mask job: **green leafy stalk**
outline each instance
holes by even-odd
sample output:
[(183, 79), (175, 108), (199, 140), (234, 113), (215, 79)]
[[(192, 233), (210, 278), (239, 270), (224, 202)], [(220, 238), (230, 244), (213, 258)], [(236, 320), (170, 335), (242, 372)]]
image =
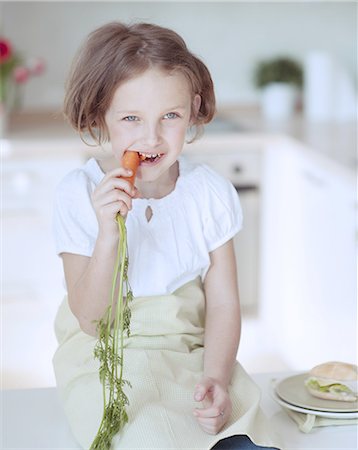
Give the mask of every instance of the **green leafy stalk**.
[[(100, 361), (99, 376), (103, 389), (103, 416), (97, 433), (89, 450), (109, 450), (113, 438), (125, 425), (128, 421), (126, 406), (130, 403), (124, 391), (125, 386), (131, 387), (130, 383), (123, 378), (123, 358), (124, 334), (130, 335), (130, 324), (131, 312), (129, 304), (133, 297), (128, 281), (128, 270), (127, 239), (125, 223), (123, 217), (118, 214), (117, 219), (119, 234), (119, 240), (112, 282), (112, 286), (110, 303), (102, 319), (98, 321), (97, 326), (98, 338), (94, 350), (94, 357)], [(118, 289), (117, 302), (115, 302), (116, 286)], [(114, 309), (115, 311), (114, 322), (112, 318)], [(124, 290), (127, 294), (124, 302)]]

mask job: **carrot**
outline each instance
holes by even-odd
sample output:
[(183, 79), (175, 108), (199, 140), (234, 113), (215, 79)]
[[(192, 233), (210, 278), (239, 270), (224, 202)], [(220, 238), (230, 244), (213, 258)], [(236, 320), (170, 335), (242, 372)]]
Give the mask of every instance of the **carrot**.
[(127, 180), (132, 184), (134, 184), (135, 176), (136, 176), (136, 172), (140, 162), (140, 158), (138, 153), (134, 151), (125, 151), (123, 156), (122, 159), (122, 165), (124, 168), (132, 170), (132, 176), (128, 177), (122, 177)]
[[(128, 416), (126, 411), (129, 401), (125, 391), (125, 387), (131, 387), (130, 381), (123, 379), (124, 343), (124, 334), (130, 335), (130, 322), (131, 314), (130, 303), (133, 298), (133, 294), (130, 288), (128, 280), (128, 265), (127, 236), (125, 220), (118, 212), (116, 219), (118, 225), (119, 237), (116, 259), (112, 281), (112, 289), (109, 304), (104, 315), (97, 323), (97, 332), (98, 336), (94, 351), (94, 357), (99, 360), (99, 377), (102, 385), (103, 407), (102, 420), (89, 450), (109, 450), (113, 436), (121, 431), (128, 421)], [(123, 177), (133, 184), (138, 166), (140, 162), (139, 154), (134, 151), (126, 151), (122, 158), (122, 166), (127, 169), (131, 169), (133, 173), (130, 177)]]

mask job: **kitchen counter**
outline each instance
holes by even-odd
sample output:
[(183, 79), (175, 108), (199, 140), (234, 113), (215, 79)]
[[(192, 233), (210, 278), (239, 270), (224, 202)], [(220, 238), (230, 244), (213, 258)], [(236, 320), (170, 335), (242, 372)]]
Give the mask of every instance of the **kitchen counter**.
[[(204, 138), (211, 139), (215, 136), (221, 137), (230, 136), (242, 140), (268, 139), (272, 140), (284, 136), (293, 140), (314, 152), (342, 166), (351, 171), (355, 171), (357, 166), (357, 128), (355, 122), (335, 123), (314, 123), (306, 121), (301, 113), (289, 120), (278, 122), (270, 122), (263, 119), (257, 107), (221, 107), (213, 122), (206, 127)], [(96, 147), (89, 147), (82, 142), (75, 131), (64, 121), (60, 111), (25, 113), (12, 114), (9, 129), (6, 136), (6, 140), (2, 142), (2, 154), (6, 156), (10, 154), (9, 146), (11, 142), (11, 157), (20, 158), (30, 154), (32, 157), (38, 155), (45, 157), (57, 156), (78, 150), (86, 157), (94, 154), (99, 157), (107, 150)]]
[[(59, 402), (55, 388), (48, 388), (44, 389), (10, 390), (1, 392), (1, 400), (3, 416), (2, 421), (2, 449), (75, 449), (79, 448), (72, 436)], [(315, 428), (311, 433), (305, 434), (298, 430), (297, 426), (286, 413), (272, 398), (270, 394), (270, 385), (273, 378), (277, 379), (289, 375), (285, 373), (268, 373), (252, 375), (254, 380), (262, 390), (262, 398), (261, 405), (264, 412), (270, 420), (273, 428), (280, 436), (287, 450), (310, 450), (317, 449), (334, 450), (352, 450), (357, 448), (356, 426), (349, 425)]]
[(339, 122), (334, 121), (320, 122), (314, 122), (306, 120), (303, 114), (298, 112), (291, 118), (287, 120), (275, 121), (269, 121), (263, 118), (258, 107), (253, 106), (251, 107), (226, 107), (220, 110), (220, 118), (229, 120), (233, 124), (237, 124), (240, 128), (246, 132), (256, 132), (272, 134), (283, 134), (291, 137), (297, 140), (306, 146), (350, 169), (356, 169), (358, 160), (357, 157), (357, 124), (355, 121)]

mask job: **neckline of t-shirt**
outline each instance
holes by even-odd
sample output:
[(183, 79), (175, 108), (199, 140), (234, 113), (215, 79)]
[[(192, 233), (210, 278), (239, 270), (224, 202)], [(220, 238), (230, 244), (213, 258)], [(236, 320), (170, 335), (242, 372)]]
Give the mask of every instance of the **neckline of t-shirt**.
[[(142, 198), (134, 199), (134, 203), (138, 205), (147, 206), (153, 205), (158, 206), (163, 205), (167, 203), (172, 203), (173, 198), (177, 196), (183, 185), (183, 181), (186, 176), (191, 172), (190, 168), (190, 164), (185, 157), (181, 156), (178, 159), (179, 170), (179, 174), (177, 179), (173, 190), (165, 196), (161, 198)], [(94, 180), (97, 185), (103, 178), (106, 175), (95, 158), (92, 158), (86, 163), (94, 168)]]

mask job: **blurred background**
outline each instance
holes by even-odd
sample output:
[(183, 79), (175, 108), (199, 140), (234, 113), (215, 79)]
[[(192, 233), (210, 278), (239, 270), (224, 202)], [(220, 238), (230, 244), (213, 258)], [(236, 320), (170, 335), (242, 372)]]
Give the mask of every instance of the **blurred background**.
[(217, 96), (217, 116), (201, 140), (186, 149), (189, 158), (210, 164), (234, 182), (243, 205), (246, 226), (235, 241), (244, 318), (242, 340), (238, 358), (249, 372), (304, 370), (329, 359), (340, 359), (356, 363), (357, 347), (356, 273), (357, 215), (356, 178), (357, 146), (357, 5), (356, 1), (206, 2), (138, 1), (88, 2), (32, 2), (2, 1), (0, 5), (0, 118), (2, 173), (2, 353), (1, 388), (54, 386), (51, 360), (56, 344), (53, 328), (53, 319), (64, 292), (61, 262), (55, 254), (51, 227), (53, 192), (60, 178), (91, 156), (103, 157), (105, 150), (87, 148), (63, 120), (61, 113), (65, 79), (76, 51), (89, 32), (109, 21), (148, 21), (173, 29), (183, 36), (191, 50), (204, 60), (212, 74)]
[(64, 79), (68, 71), (70, 63), (79, 45), (90, 31), (106, 22), (114, 20), (133, 21), (151, 21), (174, 29), (182, 35), (193, 52), (202, 57), (210, 69), (214, 80), (219, 104), (255, 104), (259, 99), (260, 93), (253, 83), (254, 68), (260, 61), (284, 55), (303, 63), (310, 53), (316, 51), (323, 52), (337, 62), (353, 82), (356, 72), (356, 6), (354, 1), (250, 2), (173, 2), (169, 1), (155, 2), (81, 2), (1, 2), (2, 34), (8, 37), (17, 50), (27, 56), (41, 56), (46, 62), (46, 71), (41, 78), (31, 80), (31, 88), (23, 90), (23, 109), (37, 110), (58, 108), (62, 105)]

